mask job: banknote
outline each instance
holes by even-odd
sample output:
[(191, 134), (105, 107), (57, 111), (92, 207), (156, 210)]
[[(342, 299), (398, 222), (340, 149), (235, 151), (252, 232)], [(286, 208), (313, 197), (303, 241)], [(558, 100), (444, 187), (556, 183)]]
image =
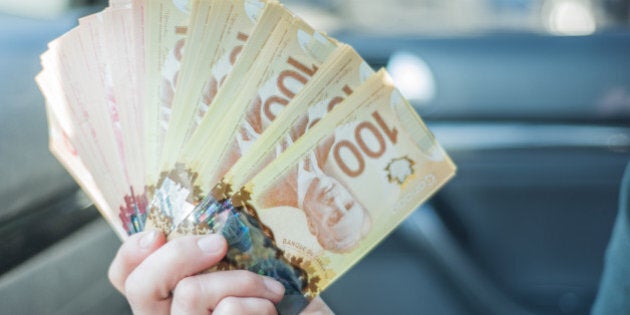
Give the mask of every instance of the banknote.
[[(90, 23), (91, 27), (79, 27), (72, 30), (57, 40), (50, 43), (48, 52), (42, 55), (42, 63), (47, 70), (38, 76), (37, 80), (43, 92), (53, 100), (55, 110), (62, 112), (66, 119), (63, 126), (70, 126), (67, 133), (75, 142), (77, 152), (94, 179), (102, 187), (104, 197), (107, 201), (109, 211), (115, 211), (114, 214), (126, 217), (128, 212), (141, 216), (139, 208), (145, 207), (146, 202), (139, 201), (142, 191), (135, 192), (127, 172), (129, 167), (122, 158), (125, 154), (125, 146), (122, 142), (120, 126), (117, 113), (118, 105), (106, 83), (109, 68), (102, 62), (104, 57), (101, 47), (97, 44), (102, 38), (102, 28)], [(136, 220), (130, 218), (121, 226), (129, 233), (137, 232), (142, 226), (137, 224), (144, 219)], [(124, 211), (128, 208), (133, 211)]]
[(238, 76), (250, 78), (245, 82), (241, 83), (237, 99), (217, 99), (218, 105), (229, 102), (229, 110), (223, 118), (216, 135), (200, 133), (194, 137), (213, 138), (212, 142), (206, 141), (197, 151), (198, 160), (203, 161), (196, 170), (199, 174), (198, 183), (201, 187), (210, 187), (219, 181), (238, 159), (247, 152), (265, 130), (274, 123), (275, 119), (287, 106), (294, 97), (299, 94), (328, 58), (339, 46), (337, 42), (314, 30), (301, 19), (294, 18), (284, 23), (280, 22), (257, 56), (255, 66), (248, 73)]
[[(106, 173), (111, 165), (103, 161), (104, 154), (94, 145), (97, 137), (82, 137), (83, 133), (88, 132), (92, 135), (96, 132), (95, 127), (85, 121), (91, 115), (86, 109), (74, 108), (79, 98), (74, 96), (65, 89), (75, 87), (72, 80), (62, 81), (70, 74), (63, 70), (63, 54), (56, 49), (60, 43), (54, 42), (50, 44), (51, 49), (42, 55), (42, 63), (47, 65), (46, 69), (37, 75), (36, 80), (42, 91), (47, 95), (47, 99), (49, 134), (49, 146), (51, 151), (66, 168), (84, 190), (92, 199), (105, 218), (121, 238), (127, 237), (127, 233), (117, 215), (116, 207), (121, 201), (122, 192), (114, 187), (101, 187), (108, 182), (121, 181), (121, 178), (116, 178), (113, 173)], [(75, 38), (75, 34), (69, 34), (69, 38)]]
[(243, 87), (248, 81), (256, 79), (253, 72), (263, 49), (270, 41), (279, 36), (278, 28), (280, 24), (284, 25), (298, 19), (278, 3), (268, 3), (247, 40), (247, 45), (237, 51), (238, 57), (231, 69), (227, 74), (221, 72), (216, 74), (221, 77), (222, 84), (216, 95), (212, 95), (212, 100), (197, 129), (183, 147), (178, 157), (178, 162), (195, 168), (199, 167), (201, 154), (199, 149), (211, 146), (222, 126), (224, 118), (232, 108), (235, 100), (240, 97)]
[[(150, 225), (159, 228), (167, 233), (187, 215), (195, 201), (206, 193), (203, 189), (217, 183), (243, 153), (247, 151), (257, 138), (274, 120), (295, 95), (299, 93), (315, 74), (319, 68), (337, 47), (338, 43), (315, 31), (302, 20), (290, 14), (285, 10), (277, 10), (282, 13), (281, 20), (265, 18), (264, 13), (259, 26), (267, 28), (263, 23), (269, 23), (275, 25), (268, 38), (254, 37), (257, 42), (264, 43), (261, 48), (248, 44), (237, 64), (254, 66), (235, 68), (230, 74), (223, 88), (212, 104), (208, 115), (189, 143), (187, 148), (194, 148), (194, 151), (184, 151), (182, 157), (185, 162), (177, 165), (171, 173), (189, 173), (194, 182), (179, 183), (172, 180), (173, 176), (157, 190), (174, 189), (179, 185), (191, 193), (186, 203), (176, 206), (166, 198), (171, 194), (158, 192), (163, 198), (153, 198), (148, 219)], [(190, 143), (200, 145), (195, 148)], [(201, 192), (195, 195), (195, 191)]]
[[(144, 137), (143, 128), (143, 110), (141, 101), (136, 97), (140, 88), (139, 73), (134, 70), (138, 68), (139, 55), (141, 52), (136, 33), (127, 31), (135, 28), (136, 11), (129, 5), (119, 8), (115, 7), (109, 8), (101, 12), (99, 17), (102, 21), (104, 36), (100, 48), (104, 55), (106, 68), (109, 68), (109, 76), (106, 81), (106, 87), (117, 104), (116, 111), (122, 132), (120, 136), (123, 139), (125, 155), (122, 157), (127, 165), (130, 179), (137, 190), (143, 189), (145, 180), (143, 143)], [(120, 82), (125, 82), (125, 84), (116, 84)]]
[[(137, 103), (135, 97), (137, 82), (134, 70), (135, 66), (134, 33), (125, 31), (133, 26), (133, 12), (131, 7), (112, 7), (98, 13), (80, 19), (80, 29), (85, 42), (93, 44), (84, 48), (84, 52), (90, 51), (98, 67), (91, 72), (99, 79), (94, 84), (102, 86), (107, 106), (108, 116), (103, 116), (99, 121), (108, 124), (105, 129), (99, 131), (106, 133), (113, 133), (121, 168), (129, 188), (127, 194), (123, 197), (124, 203), (120, 205), (120, 216), (126, 229), (132, 234), (142, 230), (146, 215), (146, 203), (144, 162), (141, 144), (144, 138), (138, 124), (142, 119), (141, 105)], [(115, 84), (124, 81), (128, 84)]]
[[(331, 109), (348, 95), (374, 72), (350, 46), (342, 45), (339, 49), (335, 50), (305, 87), (303, 92), (298, 94), (278, 116), (277, 122), (270, 125), (268, 131), (264, 131), (260, 140), (251, 139), (255, 143), (245, 156), (241, 157), (227, 176), (232, 184), (239, 186), (274, 158), (320, 119)], [(181, 208), (168, 213), (174, 213), (180, 218), (191, 211), (196, 203), (190, 201), (189, 196), (200, 196), (204, 194), (199, 187), (194, 185), (197, 181), (196, 176), (179, 164), (164, 180), (155, 199), (156, 203), (163, 205), (169, 205), (173, 208), (178, 204)], [(179, 222), (172, 223), (170, 228), (165, 228), (166, 232), (171, 229)]]
[(322, 119), (337, 105), (347, 97), (375, 72), (372, 69), (351, 46), (343, 44), (330, 57), (307, 85), (302, 92), (297, 94), (274, 121), (230, 169), (224, 177), (223, 181), (235, 187), (241, 187)]
[(143, 101), (145, 105), (144, 115), (145, 141), (145, 158), (147, 182), (153, 184), (158, 180), (159, 172), (159, 157), (162, 152), (164, 139), (170, 117), (173, 96), (177, 83), (181, 57), (186, 40), (187, 28), (192, 7), (192, 0), (152, 0), (143, 2), (144, 24), (153, 26), (144, 28), (145, 55), (144, 62), (144, 71), (145, 97)]
[[(134, 68), (131, 70), (135, 72), (136, 86), (136, 91), (134, 94), (134, 103), (140, 105), (141, 112), (136, 123), (136, 132), (144, 136), (146, 135), (146, 127), (144, 110), (147, 91), (146, 66), (145, 32), (144, 5), (145, 0), (131, 0), (131, 19), (132, 17), (131, 28), (126, 31), (132, 34), (133, 42), (133, 52)], [(141, 160), (146, 158), (146, 145), (145, 141), (141, 141), (138, 145)], [(146, 167), (143, 162), (142, 169), (145, 173)]]
[(455, 174), (455, 166), (413, 109), (396, 89), (386, 71), (379, 71), (363, 84), (275, 160), (242, 187), (233, 187), (227, 183), (218, 183), (212, 191), (168, 237), (173, 238), (188, 234), (223, 233), (231, 247), (222, 263), (224, 269), (245, 269), (275, 277), (284, 284), (291, 306), (304, 305), (328, 286), (360, 259), (424, 201)]
[[(68, 130), (72, 128), (66, 124), (64, 129), (62, 121), (57, 115), (58, 111), (49, 110), (47, 112), (47, 117), (49, 132), (49, 149), (57, 159), (61, 162), (81, 188), (95, 204), (100, 213), (121, 240), (125, 240), (129, 235), (121, 219), (115, 215), (116, 211), (113, 210), (103, 195), (103, 189), (100, 188), (98, 183), (93, 179), (92, 174), (79, 155), (75, 145), (68, 135)], [(46, 103), (47, 108), (51, 107), (51, 103)]]
[(222, 234), (228, 242), (227, 255), (208, 271), (244, 269), (275, 278), (285, 286), (285, 297), (277, 307), (281, 314), (296, 314), (358, 261), (455, 174), (456, 167), (412, 107), (399, 92), (385, 70), (374, 71), (353, 48), (319, 32), (274, 0), (110, 0), (110, 6), (101, 12), (81, 18), (78, 26), (51, 43), (41, 58), (43, 69), (35, 79), (46, 98), (50, 149), (76, 180), (121, 239), (148, 228), (163, 230), (169, 240), (185, 235)]
[(176, 160), (180, 149), (196, 129), (209, 107), (225, 79), (232, 69), (248, 39), (255, 25), (265, 9), (267, 1), (257, 0), (206, 0), (196, 2), (191, 15), (188, 38), (184, 50), (195, 53), (183, 53), (178, 80), (178, 84), (186, 87), (178, 90), (177, 88), (173, 97), (172, 112), (164, 143), (164, 148), (160, 164), (162, 170), (169, 170)]

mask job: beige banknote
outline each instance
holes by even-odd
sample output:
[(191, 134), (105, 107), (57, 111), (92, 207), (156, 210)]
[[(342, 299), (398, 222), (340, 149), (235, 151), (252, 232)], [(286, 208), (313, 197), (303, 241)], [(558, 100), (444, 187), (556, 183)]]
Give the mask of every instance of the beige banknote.
[(111, 7), (100, 13), (98, 17), (102, 21), (104, 34), (100, 47), (104, 55), (105, 67), (108, 71), (108, 76), (105, 83), (108, 91), (108, 97), (113, 99), (117, 105), (115, 114), (119, 125), (120, 134), (115, 135), (121, 138), (124, 146), (122, 159), (127, 167), (128, 176), (134, 190), (140, 194), (143, 192), (145, 184), (144, 159), (143, 145), (144, 141), (143, 122), (143, 105), (136, 96), (139, 91), (140, 86), (137, 72), (140, 48), (136, 33), (128, 31), (134, 29), (135, 13), (131, 5), (120, 7)]
[(223, 233), (231, 247), (223, 263), (229, 268), (244, 268), (279, 278), (289, 292), (297, 292), (309, 299), (317, 295), (359, 260), (399, 224), (409, 214), (450, 179), (454, 175), (455, 166), (413, 109), (395, 88), (387, 73), (380, 70), (280, 156), (240, 189), (220, 184), (213, 191), (172, 234), (171, 238), (184, 234)]
[[(114, 160), (110, 157), (111, 162), (118, 162), (117, 166), (123, 174), (125, 182), (116, 184), (127, 189), (118, 207), (118, 215), (122, 218), (129, 233), (133, 233), (141, 231), (143, 227), (141, 223), (144, 219), (147, 201), (145, 196), (143, 162), (139, 155), (138, 144), (142, 142), (141, 134), (134, 132), (138, 129), (136, 124), (140, 115), (140, 105), (133, 102), (134, 82), (132, 69), (134, 68), (133, 53), (133, 32), (126, 32), (125, 26), (131, 28), (133, 13), (131, 8), (109, 8), (101, 12), (80, 19), (80, 25), (77, 29), (80, 35), (83, 53), (88, 59), (86, 71), (91, 74), (90, 79), (82, 82), (90, 85), (99, 92), (106, 106), (95, 106), (89, 103), (83, 104), (93, 113), (94, 121), (97, 125), (98, 134), (103, 135), (101, 144), (108, 140), (110, 144), (103, 147), (110, 153), (117, 153), (118, 158)], [(118, 84), (127, 80), (128, 84)]]
[(88, 196), (92, 200), (103, 217), (113, 229), (118, 237), (122, 240), (126, 239), (128, 235), (127, 231), (123, 228), (123, 224), (121, 219), (108, 203), (103, 195), (103, 190), (93, 178), (90, 172), (83, 162), (73, 142), (68, 135), (68, 126), (64, 127), (57, 115), (58, 111), (52, 110), (50, 103), (46, 103), (49, 135), (49, 148), (52, 153), (71, 175), (81, 188)]
[[(103, 25), (89, 20), (82, 20), (82, 26), (74, 29), (50, 44), (50, 50), (42, 56), (42, 64), (46, 70), (36, 79), (52, 108), (63, 114), (68, 137), (73, 142), (79, 156), (91, 174), (94, 180), (103, 191), (103, 197), (107, 202), (109, 211), (116, 211), (110, 215), (123, 215), (124, 209), (132, 209), (131, 212), (135, 212), (147, 202), (136, 202), (133, 184), (129, 176), (130, 166), (123, 157), (127, 154), (121, 129), (116, 98), (107, 82), (111, 69), (104, 60), (104, 53), (99, 44), (103, 37)], [(130, 221), (128, 226), (122, 226), (130, 232), (139, 230)]]
[(146, 0), (142, 5), (145, 26), (144, 31), (145, 75), (144, 79), (145, 89), (144, 108), (145, 148), (145, 157), (147, 182), (153, 184), (157, 181), (159, 173), (159, 158), (162, 152), (165, 133), (169, 123), (173, 95), (177, 84), (177, 78), (186, 38), (190, 14), (193, 0)]
[(240, 187), (248, 181), (304, 134), (354, 91), (374, 73), (372, 69), (358, 54), (351, 46), (343, 45), (334, 52), (301, 93), (298, 94), (254, 143), (251, 147), (233, 166), (224, 177), (224, 181), (235, 187)]
[(103, 41), (99, 47), (103, 51), (105, 69), (109, 68), (105, 86), (108, 92), (107, 97), (112, 99), (116, 104), (115, 110), (112, 114), (113, 120), (119, 127), (115, 128), (117, 138), (121, 138), (123, 167), (130, 186), (125, 198), (125, 202), (118, 209), (119, 215), (128, 233), (134, 233), (144, 230), (143, 222), (145, 221), (147, 200), (146, 193), (146, 177), (145, 166), (143, 105), (138, 97), (141, 90), (139, 77), (143, 74), (134, 71), (141, 66), (138, 65), (143, 44), (137, 37), (138, 30), (132, 31), (136, 26), (138, 14), (130, 4), (122, 7), (112, 7), (105, 10), (100, 14), (104, 31)]
[(177, 88), (173, 97), (172, 112), (164, 144), (160, 165), (162, 170), (169, 170), (176, 161), (180, 149), (194, 131), (206, 112), (225, 78), (230, 72), (266, 5), (267, 1), (257, 0), (203, 0), (195, 3), (191, 16), (188, 38), (184, 50), (193, 53), (184, 53), (181, 62), (181, 66), (178, 78), (178, 84), (186, 88)]
[[(144, 163), (142, 147), (144, 136), (138, 123), (142, 118), (142, 111), (141, 104), (136, 103), (137, 82), (135, 70), (135, 45), (134, 32), (126, 31), (133, 28), (133, 9), (129, 6), (108, 8), (101, 12), (80, 19), (79, 32), (94, 46), (84, 48), (84, 52), (93, 51), (94, 63), (99, 67), (92, 72), (94, 77), (100, 76), (99, 81), (102, 85), (109, 115), (102, 117), (101, 121), (105, 122), (109, 121), (111, 129), (101, 131), (113, 133), (119, 160), (128, 186), (128, 191), (124, 198), (124, 202), (118, 207), (120, 216), (127, 222), (136, 221), (135, 225), (131, 224), (127, 227), (134, 227), (128, 232), (133, 233), (142, 230), (140, 222), (144, 220), (146, 203)], [(139, 216), (143, 218), (132, 219)]]
[[(108, 183), (116, 182), (121, 187), (125, 187), (124, 178), (116, 175), (117, 171), (109, 172), (112, 168), (112, 164), (106, 161), (106, 155), (96, 145), (102, 137), (97, 135), (98, 129), (89, 121), (94, 119), (89, 110), (83, 107), (76, 107), (84, 97), (73, 93), (72, 89), (77, 87), (86, 88), (82, 85), (78, 85), (82, 80), (75, 81), (68, 78), (76, 75), (66, 65), (70, 59), (66, 59), (70, 55), (61, 51), (64, 45), (57, 41), (50, 44), (50, 50), (42, 55), (42, 64), (47, 67), (36, 77), (36, 81), (45, 95), (48, 117), (50, 148), (53, 153), (94, 201), (101, 212), (120, 237), (127, 236), (117, 215), (116, 207), (121, 203), (124, 192), (116, 187), (102, 187)], [(64, 38), (77, 39), (76, 32), (71, 32)], [(70, 47), (73, 51), (77, 53), (78, 47)]]
[(213, 140), (220, 129), (219, 125), (233, 104), (233, 100), (239, 96), (242, 85), (250, 78), (245, 74), (249, 74), (257, 61), (257, 57), (265, 45), (275, 34), (276, 25), (285, 21), (292, 21), (296, 18), (279, 4), (269, 4), (265, 8), (246, 45), (236, 63), (209, 108), (202, 122), (195, 133), (179, 152), (178, 161), (173, 168), (161, 176), (150, 204), (150, 214), (147, 221), (148, 228), (158, 228), (167, 233), (185, 217), (198, 201), (202, 194), (198, 184), (198, 172), (203, 160), (208, 158), (199, 152), (204, 148), (211, 148)]
[(194, 137), (208, 139), (213, 138), (197, 148), (195, 161), (200, 161), (196, 170), (199, 174), (198, 183), (202, 188), (211, 186), (218, 182), (238, 159), (251, 148), (258, 138), (274, 121), (296, 95), (305, 87), (321, 66), (338, 47), (338, 43), (315, 31), (299, 18), (295, 17), (289, 20), (278, 23), (273, 33), (255, 57), (255, 65), (246, 73), (234, 73), (234, 78), (248, 78), (245, 82), (231, 83), (240, 85), (236, 98), (216, 98), (217, 106), (230, 107), (224, 116), (220, 116), (221, 123), (214, 133), (197, 132)]

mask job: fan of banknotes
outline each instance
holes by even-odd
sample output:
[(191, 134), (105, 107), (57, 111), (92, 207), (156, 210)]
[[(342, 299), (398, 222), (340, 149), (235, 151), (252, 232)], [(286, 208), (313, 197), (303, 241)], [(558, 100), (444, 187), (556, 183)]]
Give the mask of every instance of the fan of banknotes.
[(393, 84), (385, 70), (373, 71), (353, 48), (317, 31), (273, 0), (114, 0), (103, 12), (81, 18), (78, 26), (49, 44), (49, 48), (41, 57), (43, 71), (35, 78), (46, 98), (51, 150), (73, 176), (121, 238), (148, 228), (162, 230), (171, 239), (189, 234), (222, 233), (229, 242), (228, 254), (213, 270), (246, 269), (277, 278), (287, 289), (281, 312), (290, 313), (300, 309), (361, 258), (455, 173), (454, 165), (415, 112)]

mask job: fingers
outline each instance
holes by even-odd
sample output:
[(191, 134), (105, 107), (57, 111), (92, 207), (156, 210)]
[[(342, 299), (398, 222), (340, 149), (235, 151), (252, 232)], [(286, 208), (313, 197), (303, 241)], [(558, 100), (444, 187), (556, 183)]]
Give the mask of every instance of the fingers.
[[(282, 284), (271, 278), (258, 275), (249, 271), (239, 270), (233, 270), (204, 274), (186, 278), (179, 282), (174, 291), (172, 306), (172, 314), (207, 314), (209, 309), (216, 312), (220, 309), (230, 310), (234, 307), (248, 307), (254, 304), (257, 305), (261, 302), (241, 303), (244, 300), (238, 299), (238, 305), (232, 305), (230, 301), (224, 306), (220, 307), (225, 299), (250, 297), (267, 301), (272, 307), (275, 313), (274, 303), (278, 303), (282, 299), (284, 292), (284, 288)], [(231, 314), (248, 314), (236, 312)]]
[(277, 314), (274, 304), (270, 301), (266, 299), (256, 298), (249, 298), (227, 297), (221, 301), (217, 307), (212, 313), (214, 315), (225, 315), (244, 314), (242, 315), (251, 314), (260, 314), (264, 315), (271, 314)]
[(206, 236), (189, 236), (178, 238), (168, 242), (145, 259), (127, 278), (124, 285), (125, 294), (135, 314), (165, 314), (170, 310), (171, 294), (178, 282), (187, 277), (198, 273), (214, 265), (222, 259), (227, 249), (226, 239), (219, 235), (208, 235)]
[(131, 272), (146, 258), (166, 242), (164, 235), (156, 231), (145, 231), (145, 232), (134, 234), (121, 246), (110, 266), (108, 273), (110, 281), (117, 290), (124, 294), (125, 290), (124, 285), (125, 281)]
[(218, 235), (182, 237), (167, 243), (163, 234), (158, 232), (144, 232), (132, 236), (122, 245), (110, 267), (109, 274), (110, 280), (115, 287), (126, 295), (135, 314), (176, 314), (207, 314), (211, 310), (218, 314), (276, 314), (274, 303), (281, 301), (285, 288), (275, 280), (246, 271), (227, 271), (208, 274), (194, 275), (220, 262), (228, 248), (224, 238)]

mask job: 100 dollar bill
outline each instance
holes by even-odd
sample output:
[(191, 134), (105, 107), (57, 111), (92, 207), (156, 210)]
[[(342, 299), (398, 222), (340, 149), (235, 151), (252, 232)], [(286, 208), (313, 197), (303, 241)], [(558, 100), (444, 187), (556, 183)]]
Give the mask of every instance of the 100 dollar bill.
[(222, 263), (224, 269), (245, 269), (275, 277), (285, 285), (286, 293), (294, 303), (303, 296), (307, 301), (317, 295), (359, 260), (414, 210), (454, 175), (455, 166), (413, 109), (395, 88), (388, 74), (381, 69), (294, 144), (243, 187), (232, 187), (227, 183), (219, 183), (169, 237), (172, 238), (187, 234), (222, 233), (228, 241), (229, 251)]
[(205, 138), (214, 137), (213, 141), (205, 143), (198, 151), (204, 162), (197, 170), (199, 174), (198, 184), (202, 187), (211, 187), (218, 182), (243, 154), (247, 153), (258, 138), (290, 104), (291, 100), (302, 91), (323, 64), (338, 46), (336, 42), (317, 32), (300, 19), (296, 17), (284, 23), (279, 23), (269, 39), (256, 57), (256, 66), (239, 77), (250, 77), (241, 85), (237, 99), (222, 100), (231, 104), (216, 134), (199, 135)]
[(146, 181), (152, 185), (158, 180), (159, 172), (159, 158), (162, 152), (164, 139), (170, 118), (170, 113), (172, 105), (172, 99), (176, 86), (181, 57), (186, 40), (188, 24), (193, 0), (152, 0), (145, 1), (143, 7), (145, 31), (144, 36), (145, 70), (144, 85), (145, 83), (144, 113), (146, 172)]
[[(42, 55), (42, 63), (46, 67), (35, 79), (47, 99), (48, 107), (56, 113), (49, 116), (51, 136), (51, 148), (56, 155), (93, 197), (102, 212), (108, 214), (107, 218), (115, 218), (115, 214), (112, 210), (124, 205), (130, 184), (125, 174), (124, 162), (119, 160), (120, 147), (115, 136), (115, 128), (110, 113), (111, 105), (107, 99), (102, 77), (93, 74), (99, 72), (91, 61), (96, 59), (95, 55), (98, 51), (90, 34), (84, 32), (79, 28), (75, 28), (49, 44), (49, 50)], [(90, 189), (90, 180), (101, 190), (97, 193)], [(116, 224), (115, 229), (121, 236), (122, 224)], [(74, 165), (79, 162), (81, 166)]]
[(300, 92), (336, 47), (337, 43), (318, 33), (300, 19), (294, 16), (279, 5), (270, 5), (264, 11), (260, 21), (237, 63), (210, 107), (200, 126), (185, 147), (175, 168), (166, 175), (156, 191), (148, 219), (149, 226), (158, 228), (168, 233), (189, 213), (192, 208), (227, 171), (273, 121), (294, 96)]
[(188, 37), (184, 50), (191, 53), (183, 53), (177, 84), (186, 88), (177, 88), (173, 100), (171, 117), (165, 139), (160, 165), (162, 171), (169, 171), (179, 156), (179, 151), (195, 130), (205, 115), (226, 77), (231, 71), (245, 45), (267, 2), (260, 0), (202, 0), (194, 3)]
[(343, 44), (333, 53), (303, 90), (286, 107), (254, 143), (251, 147), (232, 167), (224, 177), (223, 181), (235, 187), (240, 187), (248, 181), (295, 142), (322, 119), (337, 105), (350, 95), (374, 73), (372, 69), (351, 46)]
[(292, 19), (294, 17), (278, 4), (270, 4), (265, 6), (259, 21), (252, 33), (251, 37), (230, 73), (228, 77), (209, 108), (202, 122), (195, 133), (179, 152), (181, 152), (173, 168), (162, 173), (149, 206), (146, 228), (156, 228), (167, 234), (186, 216), (199, 201), (202, 195), (202, 191), (197, 183), (198, 171), (205, 157), (199, 152), (203, 146), (210, 146), (216, 134), (220, 127), (221, 119), (230, 108), (231, 100), (238, 96), (240, 84), (248, 77), (241, 76), (253, 67), (257, 55), (274, 31), (278, 22)]

